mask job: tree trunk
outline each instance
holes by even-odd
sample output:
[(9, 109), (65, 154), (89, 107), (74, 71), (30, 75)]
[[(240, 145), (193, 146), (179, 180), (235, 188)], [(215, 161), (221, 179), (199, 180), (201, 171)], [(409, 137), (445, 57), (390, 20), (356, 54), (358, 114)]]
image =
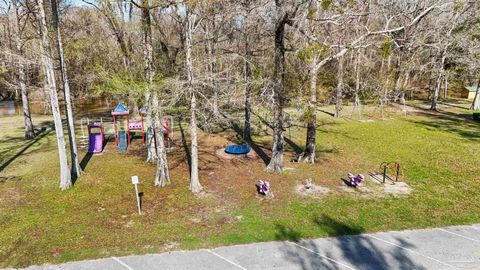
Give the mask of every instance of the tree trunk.
[(50, 97), (49, 89), (46, 88), (44, 84), (43, 91), (43, 105), (43, 114), (47, 115), (48, 114), (52, 114), (51, 108)]
[(447, 99), (448, 95), (448, 72), (447, 73), (445, 76), (445, 83), (444, 94), (444, 98)]
[(147, 106), (146, 119), (145, 118), (146, 124), (146, 134), (147, 156), (147, 162), (153, 162), (157, 160), (158, 156), (156, 151), (155, 134), (154, 123), (153, 110), (157, 109), (155, 108), (154, 108), (152, 103), (153, 99), (151, 94), (148, 90), (145, 93), (145, 98)]
[(66, 65), (64, 57), (62, 40), (60, 30), (58, 9), (56, 0), (51, 0), (52, 16), (53, 28), (56, 34), (57, 48), (60, 65), (64, 94), (66, 115), (67, 119), (67, 123), (69, 140), (70, 151), (71, 157), (71, 164), (72, 174), (76, 176), (81, 176), (82, 172), (79, 161), (78, 152), (75, 135), (75, 131), (73, 113), (71, 102), (71, 97)]
[(344, 68), (343, 66), (344, 58), (345, 57), (341, 56), (338, 59), (338, 64), (337, 87), (336, 96), (335, 113), (335, 117), (341, 117), (342, 113), (343, 105), (343, 90)]
[(429, 109), (436, 111), (437, 109), (437, 104), (440, 93), (440, 91), (442, 83), (442, 79), (444, 72), (444, 68), (446, 57), (446, 49), (445, 49), (442, 54), (442, 56), (440, 66), (441, 64), (439, 73), (435, 82), (435, 86), (431, 102), (431, 108)]
[(437, 104), (440, 91), (442, 78), (440, 74), (435, 81), (434, 91), (433, 92), (431, 104), (431, 108), (429, 109), (436, 111), (437, 109)]
[(17, 0), (12, 0), (13, 10), (14, 15), (13, 26), (13, 30), (12, 32), (15, 43), (15, 48), (19, 58), (18, 65), (18, 81), (21, 94), (23, 111), (25, 132), (25, 139), (30, 139), (34, 138), (35, 134), (30, 112), (29, 103), (26, 85), (26, 77), (25, 72), (26, 66), (23, 59), (24, 55), (22, 49), (22, 40), (19, 25), (20, 27), (20, 18), (18, 12), (18, 8), (19, 8)]
[(54, 68), (50, 54), (50, 46), (48, 36), (48, 30), (46, 22), (45, 13), (43, 6), (43, 0), (37, 0), (39, 23), (39, 29), (41, 36), (41, 55), (43, 67), (45, 75), (45, 87), (48, 91), (50, 99), (51, 108), (54, 120), (59, 157), (60, 169), (60, 187), (62, 191), (70, 188), (72, 184), (70, 170), (68, 166), (65, 140), (61, 116), (58, 101), (56, 85), (54, 74)]
[(243, 6), (245, 10), (244, 25), (244, 48), (245, 52), (244, 69), (245, 96), (244, 111), (245, 111), (244, 120), (244, 130), (243, 134), (244, 138), (247, 142), (252, 142), (251, 119), (251, 81), (250, 83), (252, 73), (250, 61), (251, 61), (250, 42), (250, 36), (248, 32), (249, 28), (248, 27), (249, 3), (249, 0), (243, 1)]
[(192, 93), (191, 104), (191, 116), (190, 129), (191, 135), (191, 161), (190, 190), (194, 193), (199, 193), (202, 189), (199, 179), (198, 164), (198, 151), (197, 132), (196, 109), (196, 98), (195, 93)]
[(360, 47), (357, 51), (357, 55), (355, 65), (355, 71), (356, 75), (355, 82), (354, 104), (354, 107), (352, 111), (352, 118), (354, 113), (357, 109), (358, 113), (358, 118), (361, 119), (361, 107), (360, 94), (359, 96), (360, 90), (360, 76), (361, 72), (360, 67), (360, 60), (361, 50)]
[(318, 69), (317, 64), (319, 56), (315, 55), (312, 61), (309, 73), (310, 81), (310, 98), (307, 104), (307, 118), (308, 116), (307, 125), (307, 132), (305, 148), (303, 153), (298, 157), (298, 162), (314, 163), (316, 159), (316, 125), (317, 115), (316, 111), (317, 95), (316, 96), (317, 88), (317, 79), (319, 67)]
[(283, 169), (283, 156), (284, 148), (283, 125), (283, 102), (284, 88), (285, 66), (285, 49), (284, 45), (285, 23), (284, 14), (280, 15), (281, 11), (281, 4), (277, 2), (277, 17), (275, 33), (275, 46), (274, 73), (273, 77), (274, 83), (273, 106), (273, 139), (272, 156), (270, 162), (265, 170), (269, 172), (281, 173)]
[(398, 88), (400, 83), (401, 73), (401, 57), (402, 56), (398, 55), (396, 60), (395, 69), (394, 81), (393, 90), (393, 94), (394, 102), (398, 102), (397, 101), (399, 97), (399, 93)]
[[(153, 60), (153, 48), (152, 31), (150, 10), (149, 1), (147, 0), (142, 0), (141, 16), (143, 32), (143, 50), (144, 54), (145, 76), (147, 83), (147, 87), (146, 91), (150, 106), (148, 110), (150, 114), (149, 127), (153, 133), (155, 138), (155, 142), (150, 142), (148, 147), (149, 149), (149, 159), (151, 154), (150, 151), (154, 152), (157, 159), (157, 169), (154, 184), (157, 186), (163, 187), (170, 183), (166, 151), (162, 129), (163, 128), (161, 118), (161, 106), (159, 106), (158, 92), (152, 91), (152, 87), (154, 75)], [(151, 147), (156, 145), (156, 148), (150, 149)]]
[(207, 63), (206, 67), (207, 71), (207, 78), (208, 84), (207, 88), (209, 89), (208, 94), (212, 93), (213, 95), (212, 99), (213, 99), (212, 105), (213, 109), (213, 113), (215, 117), (219, 116), (218, 97), (218, 90), (216, 86), (216, 81), (215, 76), (216, 72), (215, 49), (215, 47), (217, 40), (215, 32), (215, 12), (213, 4), (212, 9), (213, 16), (211, 26), (208, 20), (205, 24), (206, 39), (205, 48), (207, 56)]
[(476, 111), (480, 110), (480, 78), (477, 84), (477, 87), (475, 97), (472, 103), (471, 109)]
[(22, 100), (23, 113), (24, 117), (25, 133), (25, 139), (31, 139), (35, 137), (35, 133), (34, 128), (32, 121), (30, 112), (28, 96), (25, 81), (25, 65), (24, 65), (22, 60), (20, 60), (19, 65), (19, 83), (21, 92)]
[(185, 48), (186, 52), (186, 66), (188, 85), (188, 89), (190, 93), (191, 97), (191, 108), (190, 106), (191, 114), (190, 128), (191, 142), (191, 151), (190, 186), (190, 190), (194, 193), (199, 193), (202, 189), (199, 179), (198, 164), (198, 151), (197, 132), (196, 109), (196, 99), (195, 90), (193, 86), (193, 65), (191, 57), (192, 47), (192, 37), (196, 18), (196, 14), (191, 14), (189, 10), (187, 10), (187, 19)]
[[(143, 48), (144, 60), (145, 78), (147, 82), (147, 88), (145, 92), (145, 101), (147, 106), (146, 119), (146, 134), (147, 156), (147, 162), (157, 161), (159, 153), (157, 151), (158, 146), (156, 142), (157, 133), (161, 132), (162, 125), (158, 126), (156, 124), (155, 114), (158, 109), (158, 99), (157, 94), (152, 94), (151, 86), (152, 86), (154, 74), (153, 65), (153, 45), (151, 25), (151, 17), (149, 7), (149, 0), (143, 0), (142, 5), (141, 14), (142, 18)], [(157, 165), (158, 167), (158, 160)]]
[(154, 182), (155, 186), (163, 187), (170, 183), (170, 179), (169, 174), (167, 157), (166, 153), (166, 149), (164, 141), (164, 136), (162, 131), (161, 110), (159, 106), (158, 97), (154, 92), (152, 97), (155, 110), (154, 113), (155, 137), (156, 143), (156, 150), (158, 155), (157, 162), (157, 167), (155, 180)]
[(403, 109), (404, 117), (407, 117), (408, 111), (406, 104), (405, 93), (403, 90), (400, 95), (400, 101), (402, 105)]
[(251, 76), (251, 69), (249, 61), (248, 56), (247, 56), (244, 62), (244, 69), (245, 91), (245, 101), (244, 108), (245, 112), (244, 121), (244, 139), (248, 142), (252, 141), (251, 120), (251, 105), (250, 101), (251, 97), (251, 86), (250, 82)]

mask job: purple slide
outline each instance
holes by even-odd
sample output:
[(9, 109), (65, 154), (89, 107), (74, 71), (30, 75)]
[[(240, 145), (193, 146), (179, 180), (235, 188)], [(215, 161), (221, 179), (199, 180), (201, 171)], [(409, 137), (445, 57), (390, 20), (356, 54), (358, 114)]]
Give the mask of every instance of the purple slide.
[(96, 154), (97, 153), (101, 153), (103, 150), (103, 134), (99, 133), (91, 133), (89, 136), (89, 144), (88, 153), (92, 153)]

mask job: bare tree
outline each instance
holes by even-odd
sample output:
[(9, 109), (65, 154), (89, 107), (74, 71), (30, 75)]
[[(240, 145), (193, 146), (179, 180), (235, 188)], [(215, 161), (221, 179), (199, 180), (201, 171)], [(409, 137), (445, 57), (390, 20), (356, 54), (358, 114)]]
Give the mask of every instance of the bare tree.
[(45, 89), (47, 89), (49, 94), (51, 107), (54, 120), (59, 157), (60, 169), (60, 189), (63, 190), (69, 189), (72, 185), (70, 170), (68, 166), (65, 140), (61, 116), (58, 101), (57, 90), (54, 73), (54, 68), (50, 53), (50, 45), (48, 37), (48, 29), (46, 21), (45, 11), (43, 5), (43, 0), (37, 0), (37, 8), (39, 29), (38, 29), (41, 35), (41, 42), (40, 46), (43, 69), (45, 76)]
[[(322, 8), (325, 10), (333, 10), (328, 12), (320, 12), (318, 5), (314, 5), (309, 9), (314, 11), (307, 18), (311, 23), (309, 28), (307, 23), (307, 30), (299, 28), (299, 30), (307, 39), (307, 48), (313, 51), (313, 56), (309, 57), (310, 63), (309, 69), (310, 87), (310, 98), (307, 103), (308, 112), (306, 144), (304, 152), (298, 157), (298, 161), (310, 162), (314, 163), (315, 157), (316, 131), (316, 92), (317, 76), (319, 69), (323, 67), (332, 60), (338, 59), (339, 63), (337, 72), (339, 79), (337, 84), (335, 97), (336, 103), (335, 115), (340, 115), (343, 95), (343, 58), (346, 53), (353, 49), (357, 51), (355, 103), (358, 105), (360, 101), (358, 94), (360, 87), (360, 76), (359, 61), (361, 49), (370, 45), (364, 44), (368, 38), (405, 31), (407, 30), (411, 31), (420, 21), (437, 7), (440, 1), (437, 1), (430, 5), (423, 8), (419, 6), (417, 8), (419, 12), (412, 18), (401, 26), (395, 27), (390, 27), (390, 22), (398, 16), (387, 17), (387, 21), (383, 30), (370, 31), (369, 18), (372, 12), (371, 9), (372, 1), (366, 1), (363, 6), (351, 8), (353, 10), (345, 10), (345, 8), (339, 8), (344, 11), (338, 14), (334, 12), (338, 9), (330, 7), (334, 2), (329, 2)], [(354, 39), (346, 44), (339, 42), (349, 36), (342, 31), (351, 21), (356, 24), (350, 28), (355, 30)], [(320, 40), (316, 31), (318, 29), (326, 29), (325, 36), (332, 40)], [(319, 23), (327, 26), (314, 28), (314, 23)], [(333, 36), (331, 32), (337, 32), (341, 34), (337, 37)], [(332, 25), (337, 26), (338, 30), (331, 29)], [(335, 46), (339, 50), (334, 50)]]
[(60, 32), (59, 17), (58, 9), (56, 0), (51, 0), (52, 18), (53, 29), (54, 29), (56, 35), (57, 51), (59, 59), (60, 65), (61, 76), (63, 85), (65, 104), (67, 123), (69, 142), (71, 158), (71, 164), (72, 174), (78, 176), (82, 175), (82, 169), (79, 161), (78, 152), (75, 135), (75, 128), (73, 115), (73, 111), (71, 103), (71, 97), (69, 81), (67, 72), (67, 68), (64, 57), (62, 37)]
[(275, 16), (274, 20), (275, 32), (274, 45), (275, 43), (274, 58), (273, 91), (273, 137), (272, 156), (270, 162), (266, 167), (266, 171), (278, 173), (282, 172), (283, 168), (284, 138), (283, 134), (284, 124), (284, 115), (283, 111), (285, 99), (284, 93), (285, 89), (285, 73), (286, 69), (285, 52), (285, 25), (293, 25), (295, 17), (303, 2), (295, 3), (291, 8), (286, 0), (275, 0)]
[(252, 107), (251, 109), (252, 79), (252, 68), (251, 66), (252, 56), (250, 36), (251, 36), (250, 29), (250, 14), (252, 11), (251, 0), (243, 0), (242, 5), (244, 14), (243, 21), (243, 36), (244, 58), (243, 62), (244, 66), (243, 68), (244, 82), (244, 127), (243, 136), (245, 140), (249, 142), (252, 141), (251, 116)]
[[(157, 160), (157, 167), (160, 162), (158, 159), (158, 149), (160, 142), (156, 142), (156, 133), (160, 132), (160, 127), (156, 125), (157, 120), (154, 116), (158, 116), (158, 96), (156, 93), (152, 93), (152, 86), (154, 74), (153, 59), (153, 43), (150, 8), (148, 0), (143, 0), (141, 6), (138, 7), (141, 9), (142, 22), (143, 44), (144, 64), (145, 76), (147, 83), (147, 88), (145, 92), (145, 100), (147, 109), (146, 116), (146, 126), (147, 130), (146, 134), (147, 150), (147, 162), (152, 162)], [(157, 174), (155, 181), (156, 185), (161, 177)]]
[(194, 85), (192, 54), (193, 33), (197, 22), (197, 15), (191, 11), (191, 7), (187, 6), (186, 9), (186, 16), (185, 45), (185, 60), (187, 80), (187, 89), (191, 99), (190, 106), (191, 117), (190, 122), (191, 149), (190, 190), (194, 193), (199, 193), (202, 189), (199, 179), (198, 164), (198, 142), (197, 121), (196, 116), (197, 106), (196, 95)]
[(341, 117), (343, 104), (343, 98), (344, 78), (344, 59), (343, 55), (338, 58), (338, 65), (337, 80), (337, 84), (335, 100), (336, 100), (335, 105), (335, 117)]
[[(131, 68), (132, 56), (131, 46), (129, 46), (129, 39), (127, 31), (125, 28), (125, 20), (127, 16), (126, 12), (123, 7), (124, 2), (119, 0), (118, 1), (104, 0), (94, 0), (97, 2), (92, 2), (88, 0), (81, 0), (84, 2), (94, 7), (102, 14), (103, 14), (109, 25), (111, 30), (115, 37), (122, 54), (123, 65), (126, 73)], [(136, 100), (136, 94), (135, 89), (128, 89), (128, 104), (131, 110), (131, 116), (134, 117), (138, 116), (139, 112), (138, 104)]]
[[(162, 187), (170, 183), (165, 145), (162, 129), (162, 124), (161, 117), (162, 109), (160, 105), (157, 91), (152, 89), (153, 84), (153, 80), (155, 73), (153, 65), (154, 61), (153, 47), (152, 28), (151, 15), (150, 13), (151, 7), (148, 0), (142, 0), (140, 8), (141, 9), (141, 13), (143, 36), (143, 48), (145, 71), (145, 76), (147, 83), (146, 98), (149, 105), (147, 110), (151, 112), (151, 115), (149, 120), (150, 138), (154, 133), (155, 142), (149, 141), (148, 147), (149, 149), (149, 160), (153, 151), (157, 157), (157, 168), (155, 180), (155, 186), (160, 186)], [(156, 145), (155, 149), (151, 150), (151, 145)]]
[(431, 110), (437, 110), (437, 104), (440, 94), (441, 87), (445, 77), (445, 66), (448, 55), (454, 42), (452, 35), (454, 31), (468, 16), (461, 16), (473, 8), (475, 2), (468, 2), (468, 1), (460, 5), (452, 4), (452, 12), (447, 12), (448, 15), (445, 21), (439, 21), (439, 29), (435, 29), (434, 37), (437, 44), (431, 44), (436, 49), (437, 53), (432, 56), (436, 58), (434, 61), (435, 65), (434, 73), (434, 87), (431, 100)]
[(23, 113), (24, 119), (25, 135), (25, 139), (32, 139), (35, 135), (34, 127), (31, 118), (29, 102), (26, 83), (26, 65), (24, 57), (23, 48), (22, 50), (23, 45), (21, 21), (20, 6), (17, 0), (12, 0), (12, 4), (14, 17), (11, 34), (12, 33), (15, 45), (15, 51), (17, 55), (18, 59), (18, 85), (20, 89), (22, 100)]

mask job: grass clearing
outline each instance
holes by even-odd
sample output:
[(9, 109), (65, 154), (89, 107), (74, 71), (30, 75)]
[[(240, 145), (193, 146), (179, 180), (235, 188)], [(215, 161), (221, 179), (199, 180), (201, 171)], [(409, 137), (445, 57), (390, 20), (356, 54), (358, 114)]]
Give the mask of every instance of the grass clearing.
[[(126, 155), (118, 154), (110, 140), (103, 155), (94, 156), (86, 163), (85, 174), (78, 179), (73, 189), (63, 192), (58, 189), (58, 161), (54, 132), (45, 131), (35, 141), (23, 141), (22, 117), (0, 118), (0, 165), (0, 177), (11, 177), (0, 184), (0, 267), (19, 267), (28, 265), (134, 254), (153, 253), (179, 249), (189, 249), (263, 241), (316, 237), (461, 224), (479, 223), (480, 219), (480, 124), (464, 118), (469, 112), (460, 108), (445, 106), (440, 113), (432, 113), (421, 110), (406, 118), (392, 113), (389, 119), (372, 121), (336, 120), (324, 114), (320, 115), (317, 141), (319, 162), (314, 165), (288, 162), (304, 144), (305, 129), (297, 126), (291, 128), (286, 152), (285, 165), (293, 169), (279, 175), (265, 173), (262, 159), (244, 161), (220, 159), (214, 152), (236, 138), (236, 132), (229, 130), (200, 136), (200, 180), (207, 193), (197, 198), (188, 191), (188, 167), (178, 131), (175, 139), (179, 147), (168, 156), (172, 184), (164, 188), (154, 188), (155, 165), (145, 163), (145, 152), (137, 139)], [(394, 160), (402, 163), (406, 180), (414, 192), (406, 197), (387, 196), (382, 198), (361, 196), (358, 192), (348, 193), (341, 191), (341, 179), (349, 172), (366, 174), (377, 169), (380, 163)], [(297, 196), (293, 189), (307, 177), (312, 177), (314, 183), (329, 188), (331, 192), (318, 198)], [(129, 178), (137, 174), (141, 180), (140, 191), (144, 192), (142, 216), (136, 215), (134, 192)], [(275, 197), (269, 200), (256, 194), (255, 184), (259, 179), (270, 180)], [(268, 155), (271, 137), (260, 135), (253, 138)], [(48, 123), (49, 117), (34, 116), (35, 125)], [(81, 159), (86, 155), (81, 150)]]

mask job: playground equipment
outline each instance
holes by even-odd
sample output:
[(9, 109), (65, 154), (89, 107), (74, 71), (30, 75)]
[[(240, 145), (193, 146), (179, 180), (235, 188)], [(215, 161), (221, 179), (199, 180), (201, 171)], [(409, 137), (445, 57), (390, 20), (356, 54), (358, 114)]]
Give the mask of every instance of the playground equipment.
[(165, 137), (166, 147), (170, 147), (171, 137), (173, 137), (173, 134), (174, 120), (172, 116), (167, 115), (163, 118), (162, 125), (162, 131)]
[[(140, 120), (130, 121), (129, 116), (129, 110), (120, 102), (112, 112), (115, 142), (118, 147), (120, 152), (125, 152), (127, 147), (131, 144), (131, 137), (133, 132), (142, 132), (142, 144), (145, 145), (146, 138), (145, 133), (144, 117), (147, 113), (147, 107), (140, 108)], [(162, 132), (165, 136), (166, 146), (169, 147), (170, 140), (170, 136), (173, 135), (173, 129), (170, 128), (173, 127), (173, 117), (168, 115), (163, 118), (162, 125)], [(124, 117), (124, 121), (123, 125), (120, 124), (121, 117)], [(125, 139), (125, 143), (123, 143), (123, 139)]]
[[(169, 147), (170, 137), (170, 132), (173, 136), (173, 132), (174, 120), (172, 116), (166, 115), (161, 122), (162, 128), (161, 130), (164, 135), (164, 136), (166, 147)], [(142, 126), (142, 136), (144, 146), (145, 144), (145, 133), (143, 123), (143, 118), (147, 113), (148, 108), (144, 107), (140, 109), (140, 110)], [(173, 128), (171, 130), (170, 126), (171, 127)]]
[(250, 151), (250, 147), (247, 145), (229, 145), (225, 148), (225, 152), (229, 154), (237, 155), (248, 154)]
[[(146, 107), (144, 107), (140, 109), (139, 112), (141, 118), (140, 120), (132, 121), (128, 123), (129, 127), (128, 130), (131, 132), (141, 132), (142, 136), (142, 144), (145, 145), (145, 137), (144, 118), (144, 114), (145, 116), (147, 111)], [(129, 142), (128, 142), (130, 145), (130, 133), (129, 136)]]
[(118, 145), (117, 144), (119, 153), (124, 153), (127, 151), (128, 141), (127, 137), (128, 135), (126, 131), (122, 130), (120, 130), (117, 135)]
[[(403, 175), (400, 164), (397, 162), (383, 162), (380, 166), (380, 168), (383, 172), (383, 183), (385, 183), (387, 179), (388, 179), (394, 183), (399, 181), (399, 176)], [(395, 180), (391, 179), (388, 175), (388, 171), (389, 169), (393, 169), (395, 173)]]
[[(103, 123), (101, 122), (90, 122), (87, 127), (88, 127), (88, 136), (89, 138), (88, 143), (88, 153), (93, 154), (98, 154), (103, 152), (104, 138), (105, 138), (104, 133)], [(93, 132), (92, 129), (97, 129), (97, 132)]]
[(270, 193), (270, 185), (268, 181), (259, 180), (259, 182), (257, 184), (257, 189), (258, 193), (263, 194), (261, 195), (266, 195)]
[[(124, 146), (126, 152), (126, 148), (127, 148), (130, 141), (129, 122), (129, 110), (121, 103), (120, 102), (112, 112), (113, 120), (115, 144), (119, 147), (119, 140), (120, 134), (122, 135), (122, 139), (125, 139), (125, 143), (124, 145), (122, 140), (122, 151)], [(118, 120), (120, 120), (120, 117), (125, 117), (126, 125), (125, 123), (124, 128), (119, 127), (117, 121)]]
[(81, 118), (80, 122), (81, 130), (82, 134), (80, 140), (80, 147), (83, 148), (88, 148), (88, 144), (89, 140), (87, 136), (86, 135), (84, 126), (89, 124), (89, 118)]
[(354, 187), (356, 187), (361, 183), (363, 182), (365, 178), (362, 174), (357, 174), (359, 175), (355, 176), (351, 173), (348, 173), (347, 177), (348, 177), (350, 185)]

